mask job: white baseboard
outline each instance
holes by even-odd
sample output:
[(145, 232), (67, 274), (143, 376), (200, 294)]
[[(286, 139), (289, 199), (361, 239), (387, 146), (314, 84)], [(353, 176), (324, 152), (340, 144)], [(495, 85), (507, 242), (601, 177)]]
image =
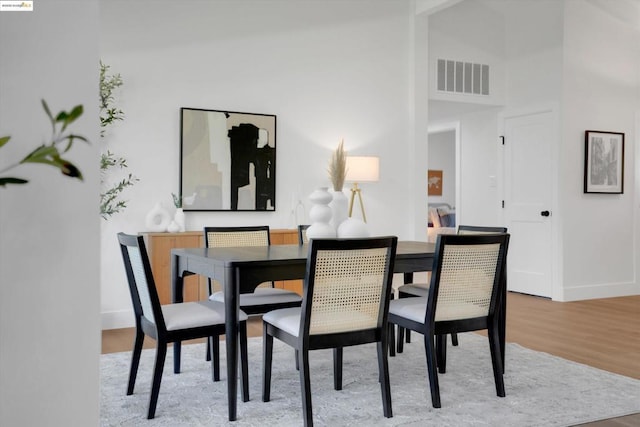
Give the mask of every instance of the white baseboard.
[(102, 330), (125, 328), (131, 327), (135, 327), (135, 320), (132, 311), (128, 310), (121, 311), (105, 312), (101, 313), (101, 322)]
[(631, 282), (627, 283), (612, 283), (564, 288), (562, 291), (563, 297), (560, 301), (576, 301), (592, 299), (618, 297), (636, 295), (640, 295), (640, 284)]

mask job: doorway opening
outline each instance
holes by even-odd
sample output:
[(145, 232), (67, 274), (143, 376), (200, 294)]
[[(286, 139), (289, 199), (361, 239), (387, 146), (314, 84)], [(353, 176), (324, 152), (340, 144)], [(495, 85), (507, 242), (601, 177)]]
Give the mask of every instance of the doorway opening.
[(460, 184), (461, 180), (460, 153), (460, 122), (453, 122), (437, 125), (429, 126), (428, 131), (427, 157), (428, 161), (427, 181), (428, 205), (428, 241), (435, 241), (436, 235), (446, 233), (454, 233), (461, 217)]

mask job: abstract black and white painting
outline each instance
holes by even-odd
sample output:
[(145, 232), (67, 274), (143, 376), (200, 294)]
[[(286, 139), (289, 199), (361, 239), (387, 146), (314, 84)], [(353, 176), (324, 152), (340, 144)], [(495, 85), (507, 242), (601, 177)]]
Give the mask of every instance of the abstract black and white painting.
[(608, 193), (623, 194), (624, 166), (624, 133), (614, 132), (592, 131), (585, 131), (585, 161), (584, 184), (584, 193)]
[(181, 137), (180, 188), (184, 211), (275, 211), (276, 145), (276, 116), (272, 115), (188, 108), (181, 108)]

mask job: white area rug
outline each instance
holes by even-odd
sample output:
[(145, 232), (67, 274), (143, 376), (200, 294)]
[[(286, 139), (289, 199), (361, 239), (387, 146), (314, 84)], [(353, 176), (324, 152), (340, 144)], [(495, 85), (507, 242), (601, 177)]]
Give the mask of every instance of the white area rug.
[[(311, 352), (311, 362), (314, 421), (316, 426), (563, 426), (640, 412), (640, 381), (523, 348), (515, 344), (508, 344), (506, 352), (505, 398), (496, 397), (487, 339), (474, 334), (460, 334), (460, 347), (449, 347), (447, 373), (439, 376), (442, 408), (434, 409), (431, 404), (423, 345), (420, 339), (405, 346), (405, 353), (389, 359), (394, 418), (384, 419), (378, 377), (375, 346), (349, 347), (344, 351), (343, 391), (333, 391), (332, 356), (331, 350)], [(130, 357), (129, 352), (101, 356), (101, 426), (108, 426), (260, 426), (302, 426), (302, 413), (298, 373), (295, 369), (293, 350), (275, 339), (271, 399), (267, 404), (261, 401), (262, 338), (250, 338), (249, 343), (249, 361), (251, 402), (244, 403), (238, 397), (238, 420), (228, 423), (224, 347), (221, 341), (221, 382), (211, 382), (210, 364), (204, 360), (204, 345), (183, 345), (182, 373), (174, 376), (172, 352), (169, 348), (155, 419), (146, 421), (154, 350), (144, 350), (133, 396), (125, 396)]]

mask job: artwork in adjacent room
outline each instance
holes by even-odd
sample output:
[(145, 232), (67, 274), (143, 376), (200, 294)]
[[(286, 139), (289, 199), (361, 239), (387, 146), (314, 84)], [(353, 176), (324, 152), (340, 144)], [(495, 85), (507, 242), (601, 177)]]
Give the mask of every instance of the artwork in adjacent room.
[(428, 196), (442, 196), (442, 190), (443, 170), (428, 170)]
[(585, 131), (585, 158), (584, 181), (584, 193), (604, 193), (623, 194), (624, 167), (624, 133), (614, 132), (592, 131)]
[(181, 140), (180, 187), (184, 211), (275, 211), (276, 145), (276, 115), (271, 115), (188, 108), (181, 108)]

